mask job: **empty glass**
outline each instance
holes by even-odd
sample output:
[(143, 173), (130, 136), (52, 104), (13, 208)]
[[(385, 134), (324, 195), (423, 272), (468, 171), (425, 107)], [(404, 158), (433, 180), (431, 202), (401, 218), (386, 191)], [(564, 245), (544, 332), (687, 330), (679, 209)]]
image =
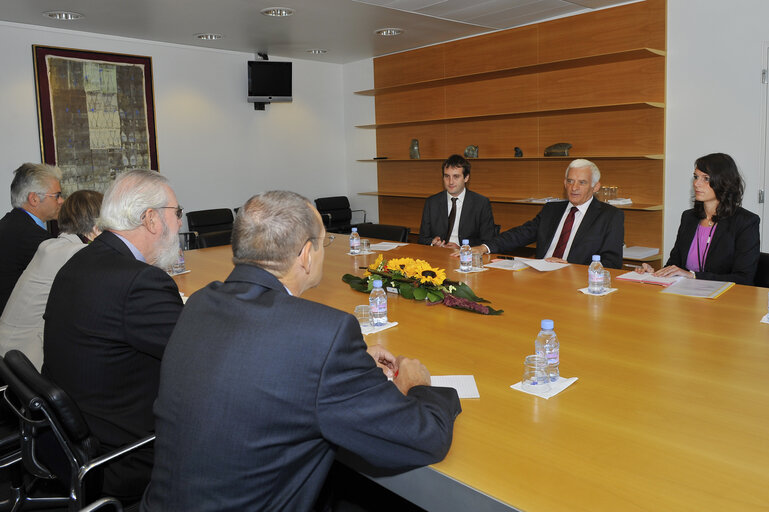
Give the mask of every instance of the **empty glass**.
[(550, 382), (547, 370), (548, 365), (546, 357), (535, 355), (529, 355), (525, 357), (524, 367), (524, 371), (521, 384), (522, 389), (528, 391), (538, 393), (546, 392), (550, 390)]
[(472, 256), (472, 270), (478, 271), (482, 269), (483, 267), (483, 254), (479, 253), (473, 253)]
[(609, 271), (605, 269), (602, 272), (602, 290), (605, 292), (610, 290), (611, 288), (611, 275)]
[(368, 239), (361, 239), (361, 252), (365, 254), (369, 253), (370, 251), (370, 240)]
[(354, 314), (358, 320), (361, 328), (369, 326), (371, 321), (370, 314), (370, 305), (357, 305), (354, 310)]

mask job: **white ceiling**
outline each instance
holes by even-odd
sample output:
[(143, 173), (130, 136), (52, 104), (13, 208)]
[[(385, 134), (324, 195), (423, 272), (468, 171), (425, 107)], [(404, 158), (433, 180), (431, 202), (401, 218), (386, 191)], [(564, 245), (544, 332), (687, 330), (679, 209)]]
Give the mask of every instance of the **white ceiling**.
[[(181, 44), (272, 55), (334, 63), (346, 63), (441, 42), (630, 2), (623, 0), (275, 0), (0, 0), (0, 20), (35, 25)], [(51, 20), (41, 14), (51, 10), (73, 11), (85, 15), (84, 19), (68, 22)], [(272, 18), (259, 14), (262, 9), (277, 6), (294, 9), (295, 15), (285, 18)], [(404, 29), (403, 35), (393, 37), (376, 36), (374, 30), (388, 27)], [(205, 32), (222, 33), (224, 38), (204, 43), (193, 36)], [(324, 48), (328, 53), (312, 56), (306, 51), (313, 48)]]

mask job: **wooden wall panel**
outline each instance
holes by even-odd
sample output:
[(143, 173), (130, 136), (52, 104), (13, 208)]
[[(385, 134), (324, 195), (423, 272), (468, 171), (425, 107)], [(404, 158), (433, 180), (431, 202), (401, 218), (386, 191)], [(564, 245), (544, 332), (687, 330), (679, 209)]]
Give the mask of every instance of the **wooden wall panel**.
[(396, 192), (431, 195), (443, 189), (441, 161), (423, 161), (415, 160), (407, 162), (391, 162), (378, 164), (378, 191), (392, 193)]
[(537, 204), (526, 205), (498, 203), (492, 203), (492, 207), (495, 223), (500, 225), (502, 231), (521, 225), (529, 220), (533, 219), (541, 209), (543, 205)]
[(413, 125), (379, 128), (376, 135), (377, 143), (377, 156), (395, 159), (410, 159), (409, 150), (411, 141), (414, 137), (419, 140), (420, 158), (446, 158), (450, 151), (446, 145), (446, 135), (447, 125), (443, 123), (431, 123), (422, 125)]
[(418, 233), (421, 221), (422, 211), (424, 207), (425, 199), (387, 197), (379, 197), (379, 222), (383, 224), (391, 224), (409, 227), (413, 233)]
[(479, 157), (484, 158), (514, 157), (514, 147), (519, 147), (524, 151), (524, 155), (532, 156), (541, 154), (538, 150), (538, 121), (536, 117), (527, 117), (525, 118), (509, 118), (483, 119), (471, 121), (452, 122), (446, 124), (446, 147), (449, 152), (463, 154), (465, 148), (470, 144), (479, 145)]
[(618, 197), (630, 198), (637, 204), (661, 204), (664, 193), (663, 160), (609, 160), (607, 161), (598, 161), (597, 164), (602, 173), (601, 185), (606, 186), (618, 186)]
[(665, 59), (657, 56), (649, 58), (581, 67), (577, 73), (573, 68), (539, 73), (538, 108), (543, 110), (602, 104), (612, 104), (636, 102), (640, 99), (653, 102), (664, 102), (664, 89)]
[(630, 49), (647, 47), (665, 50), (665, 21), (666, 11), (665, 0), (647, 0), (642, 2), (587, 13), (577, 16), (563, 18), (539, 24), (539, 62), (548, 62), (590, 55), (596, 55)]
[(442, 78), (444, 74), (444, 45), (435, 45), (410, 51), (374, 58), (374, 82), (375, 88), (380, 88)]
[[(629, 246), (659, 247), (662, 251), (663, 211), (651, 211), (653, 212), (625, 210), (625, 244)], [(663, 255), (663, 260), (666, 261), (668, 255)]]
[(450, 42), (445, 44), (445, 68), (447, 77), (492, 71), (521, 66), (536, 64), (537, 60), (538, 28), (535, 24), (519, 28)]
[(446, 108), (447, 117), (471, 116), (476, 115), (490, 115), (498, 113), (533, 111), (537, 109), (537, 97), (538, 79), (536, 74), (529, 74), (488, 80), (471, 82), (446, 86), (445, 90)]
[(538, 161), (522, 161), (518, 162), (504, 161), (472, 161), (471, 177), (469, 183), (469, 188), (476, 192), (493, 199), (495, 197), (520, 198), (533, 197), (538, 194), (539, 182)]
[(442, 118), (446, 116), (445, 87), (431, 87), (430, 88), (396, 92), (375, 97), (376, 123), (409, 122)]
[(575, 114), (565, 114), (540, 117), (540, 150), (542, 155), (545, 147), (558, 142), (567, 142), (572, 144), (571, 154), (596, 155), (633, 155), (662, 154), (664, 146), (664, 110), (657, 108), (640, 108), (615, 111), (604, 111)]

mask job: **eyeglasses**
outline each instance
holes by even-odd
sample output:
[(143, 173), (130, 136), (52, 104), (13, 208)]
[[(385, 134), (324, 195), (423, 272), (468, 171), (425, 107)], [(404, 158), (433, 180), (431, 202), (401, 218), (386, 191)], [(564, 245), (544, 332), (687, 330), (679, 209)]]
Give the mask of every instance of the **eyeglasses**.
[[(334, 241), (335, 237), (336, 236), (327, 234), (323, 239), (323, 247), (327, 247)], [(317, 240), (321, 237), (309, 237), (303, 246), (308, 242), (312, 241), (313, 240)], [(301, 253), (301, 249), (299, 253), (300, 255)]]
[(175, 207), (171, 206), (159, 207), (159, 209), (174, 209), (177, 219), (181, 219), (182, 217), (183, 207), (180, 206), (182, 205), (179, 205)]
[(53, 197), (57, 199), (57, 200), (61, 198), (63, 194), (61, 193), (63, 192), (59, 192), (55, 193), (38, 193), (37, 192), (38, 196), (49, 197)]

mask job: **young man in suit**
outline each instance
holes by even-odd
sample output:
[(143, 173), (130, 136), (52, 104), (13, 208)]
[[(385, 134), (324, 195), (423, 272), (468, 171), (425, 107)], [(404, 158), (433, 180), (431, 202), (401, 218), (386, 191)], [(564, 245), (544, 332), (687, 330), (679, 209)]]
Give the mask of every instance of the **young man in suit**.
[(483, 245), (473, 247), (473, 251), (484, 253), (509, 251), (536, 242), (536, 258), (559, 262), (589, 265), (593, 254), (599, 254), (604, 267), (622, 268), (622, 248), (624, 241), (624, 215), (622, 211), (593, 197), (600, 188), (600, 171), (594, 163), (583, 159), (578, 159), (571, 162), (566, 171), (564, 185), (567, 201), (548, 202), (535, 218), (522, 225), (506, 231)]
[[(183, 306), (176, 284), (165, 271), (178, 257), (179, 246), (177, 233), (181, 225), (181, 208), (167, 180), (157, 172), (135, 170), (119, 176), (105, 194), (98, 223), (103, 232), (93, 242), (70, 258), (57, 274), (52, 285), (45, 312), (43, 372), (69, 394), (82, 411), (86, 421), (105, 452), (127, 444), (154, 432), (153, 403), (157, 394), (161, 359), (167, 342)], [(125, 502), (138, 501), (149, 480), (153, 459), (152, 447), (147, 447), (117, 460), (106, 467), (103, 492)]]
[(449, 157), (442, 165), (443, 182), (445, 190), (428, 198), (425, 202), (418, 241), (422, 244), (454, 248), (458, 249), (462, 239), (468, 239), (471, 245), (476, 245), (489, 240), (494, 237), (494, 219), (489, 199), (467, 189), (466, 185), (470, 177), (471, 163), (464, 158), (456, 154)]
[(396, 358), (378, 345), (367, 349), (355, 316), (298, 297), (321, 281), (325, 245), (329, 242), (320, 215), (307, 199), (291, 192), (275, 191), (252, 197), (239, 211), (233, 228), (234, 269), (225, 282), (214, 282), (190, 297), (169, 342), (163, 359), (159, 394), (156, 404), (156, 457), (152, 479), (142, 501), (142, 511), (238, 512), (248, 510), (311, 511), (339, 447), (343, 447), (378, 467), (404, 470), (437, 462), (445, 456), (451, 444), (454, 419), (461, 410), (455, 389), (430, 387), (429, 371), (416, 359)]
[(11, 203), (14, 208), (0, 220), (0, 296), (0, 314), (3, 311), (14, 286), (34, 255), (40, 243), (52, 237), (46, 229), (46, 222), (57, 218), (63, 200), (60, 187), (61, 172), (58, 168), (44, 164), (25, 163), (14, 171), (14, 178), (11, 184)]

